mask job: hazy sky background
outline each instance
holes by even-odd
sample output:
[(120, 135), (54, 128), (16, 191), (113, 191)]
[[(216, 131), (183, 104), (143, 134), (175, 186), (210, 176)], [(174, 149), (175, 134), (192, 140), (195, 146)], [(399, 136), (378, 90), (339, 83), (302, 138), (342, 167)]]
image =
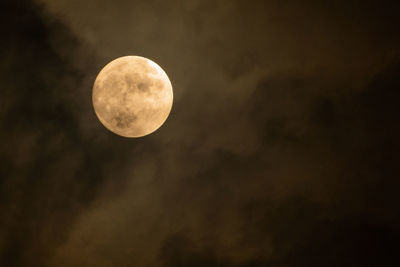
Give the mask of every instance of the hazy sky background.
[[(158, 267), (363, 266), (397, 266), (400, 232), (398, 177), (400, 72), (399, 3), (395, 1), (278, 1), (200, 0), (148, 1), (6, 0), (1, 3), (0, 124), (0, 175), (0, 266), (59, 267), (81, 266), (96, 267)], [(96, 118), (91, 101), (92, 86), (97, 73), (111, 60), (124, 55), (140, 55), (154, 60), (166, 71), (174, 87), (174, 106), (166, 123), (154, 134), (138, 139), (122, 138), (106, 130)]]

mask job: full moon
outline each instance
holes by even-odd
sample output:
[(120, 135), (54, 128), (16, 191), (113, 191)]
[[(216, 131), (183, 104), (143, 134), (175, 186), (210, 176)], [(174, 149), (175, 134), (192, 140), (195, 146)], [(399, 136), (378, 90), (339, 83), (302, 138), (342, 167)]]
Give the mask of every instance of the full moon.
[(125, 137), (141, 137), (150, 134), (158, 129), (166, 120), (171, 110), (173, 101), (173, 93), (171, 83), (167, 75), (159, 65), (152, 61), (146, 58), (138, 56), (125, 56), (113, 60), (102, 69), (95, 80), (92, 97), (94, 109), (97, 116), (101, 123), (108, 129), (116, 134)]

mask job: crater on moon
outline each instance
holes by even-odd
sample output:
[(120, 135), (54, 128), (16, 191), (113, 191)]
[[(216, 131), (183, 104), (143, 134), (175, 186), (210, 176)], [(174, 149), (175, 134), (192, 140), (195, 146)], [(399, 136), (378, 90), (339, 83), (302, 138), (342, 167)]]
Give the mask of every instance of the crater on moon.
[(125, 56), (117, 59), (111, 62), (102, 69), (95, 81), (93, 89), (93, 105), (97, 116), (103, 125), (112, 132), (125, 137), (139, 137), (147, 135), (158, 129), (166, 120), (172, 108), (173, 96), (172, 86), (166, 73), (155, 63), (147, 58), (136, 56)]

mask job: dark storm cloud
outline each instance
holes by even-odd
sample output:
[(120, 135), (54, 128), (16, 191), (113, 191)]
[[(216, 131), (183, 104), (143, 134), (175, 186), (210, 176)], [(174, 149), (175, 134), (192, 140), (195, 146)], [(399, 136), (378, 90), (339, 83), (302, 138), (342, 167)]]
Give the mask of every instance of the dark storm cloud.
[[(209, 266), (396, 266), (396, 241), (399, 236), (397, 152), (399, 148), (399, 50), (397, 2), (378, 3), (371, 1), (249, 1), (114, 1), (84, 1), (43, 1), (44, 7), (25, 1), (2, 3), (1, 120), (1, 177), (0, 266)], [(97, 71), (113, 58), (128, 54), (136, 54), (152, 58), (165, 69), (174, 85), (175, 103), (167, 123), (153, 135), (140, 139), (125, 139), (108, 132), (97, 120), (91, 107), (91, 87)]]
[[(66, 238), (69, 224), (73, 222), (83, 206), (95, 197), (97, 187), (103, 180), (101, 157), (114, 149), (109, 146), (101, 146), (78, 130), (79, 117), (85, 105), (90, 106), (90, 90), (85, 94), (79, 91), (83, 75), (74, 67), (73, 59), (78, 49), (78, 42), (65, 26), (45, 15), (42, 9), (30, 1), (3, 1), (1, 5), (2, 9), (1, 24), (2, 33), (1, 52), (1, 167), (2, 171), (0, 192), (1, 204), (0, 245), (0, 266), (43, 266), (56, 245)], [(90, 115), (86, 120), (95, 120), (94, 116)], [(87, 61), (90, 54), (86, 53)]]

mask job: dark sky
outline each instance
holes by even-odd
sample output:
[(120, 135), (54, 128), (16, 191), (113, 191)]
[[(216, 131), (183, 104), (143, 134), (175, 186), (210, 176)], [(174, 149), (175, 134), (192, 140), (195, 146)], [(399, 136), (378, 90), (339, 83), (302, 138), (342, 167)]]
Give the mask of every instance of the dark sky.
[[(58, 0), (1, 0), (0, 23), (0, 267), (183, 267), (339, 267), (400, 266), (400, 183), (399, 142), (400, 130), (400, 1), (337, 1), (151, 0)], [(97, 73), (111, 60), (124, 55), (140, 55), (154, 60), (167, 72), (174, 87), (174, 106), (166, 123), (152, 135), (136, 139), (123, 138), (106, 130), (96, 118), (91, 101), (92, 86)]]

